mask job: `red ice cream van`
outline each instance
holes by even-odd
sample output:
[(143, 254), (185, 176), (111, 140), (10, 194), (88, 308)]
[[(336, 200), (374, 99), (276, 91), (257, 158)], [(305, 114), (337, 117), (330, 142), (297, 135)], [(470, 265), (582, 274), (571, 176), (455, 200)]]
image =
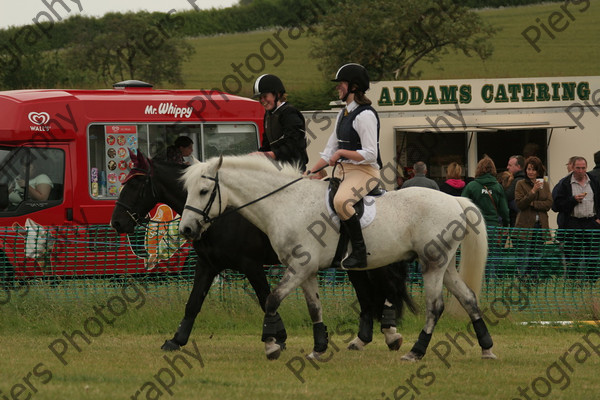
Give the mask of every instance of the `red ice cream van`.
[[(0, 92), (0, 281), (7, 278), (26, 279), (45, 275), (64, 276), (108, 276), (147, 273), (149, 267), (170, 271), (180, 269), (191, 247), (182, 240), (172, 251), (172, 243), (166, 245), (167, 250), (151, 245), (164, 242), (163, 237), (171, 237), (177, 227), (159, 224), (146, 232), (141, 249), (134, 246), (108, 226), (122, 182), (130, 170), (129, 149), (138, 149), (151, 157), (163, 152), (180, 136), (187, 136), (193, 140), (193, 156), (200, 160), (223, 154), (242, 154), (255, 151), (259, 146), (264, 110), (257, 101), (215, 91), (179, 90), (158, 90), (141, 81), (124, 81), (107, 90), (24, 90)], [(174, 212), (164, 205), (155, 210), (155, 219), (170, 221), (174, 219)], [(52, 188), (41, 197), (36, 187)]]

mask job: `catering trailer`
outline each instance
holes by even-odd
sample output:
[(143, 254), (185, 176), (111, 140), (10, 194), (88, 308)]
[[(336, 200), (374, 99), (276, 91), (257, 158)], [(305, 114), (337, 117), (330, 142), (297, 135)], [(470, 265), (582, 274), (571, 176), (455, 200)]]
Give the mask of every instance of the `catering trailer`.
[[(48, 274), (61, 276), (129, 274), (145, 273), (149, 255), (146, 250), (133, 254), (132, 250), (119, 247), (122, 240), (108, 225), (122, 184), (130, 169), (129, 148), (152, 157), (162, 152), (181, 135), (189, 136), (194, 142), (194, 156), (201, 160), (221, 154), (241, 154), (255, 151), (259, 146), (264, 110), (260, 104), (253, 100), (215, 91), (181, 90), (158, 90), (141, 81), (124, 81), (107, 90), (21, 90), (0, 92), (0, 275), (10, 275), (20, 279)], [(158, 268), (178, 269), (190, 248), (182, 241), (182, 250), (161, 259)], [(42, 175), (53, 184), (49, 196), (43, 200), (36, 199), (31, 192)], [(170, 221), (175, 215), (163, 208), (156, 212)], [(168, 232), (153, 232), (154, 237)], [(152, 267), (157, 266), (156, 253)]]
[[(430, 177), (439, 182), (445, 181), (445, 167), (454, 161), (464, 166), (466, 176), (474, 176), (477, 163), (485, 153), (493, 159), (499, 172), (505, 171), (510, 155), (537, 155), (546, 165), (549, 184), (553, 187), (567, 172), (565, 165), (570, 156), (583, 155), (588, 161), (588, 171), (594, 167), (593, 154), (600, 150), (600, 76), (567, 76), (562, 77), (489, 79), (390, 81), (373, 82), (367, 94), (380, 118), (380, 148), (383, 165), (382, 176), (387, 189), (395, 189), (398, 175), (409, 175), (415, 162), (420, 161), (427, 163)], [(341, 104), (335, 103), (331, 110), (304, 111), (307, 124), (310, 164), (316, 162), (334, 126)], [(555, 218), (550, 219), (556, 228)]]

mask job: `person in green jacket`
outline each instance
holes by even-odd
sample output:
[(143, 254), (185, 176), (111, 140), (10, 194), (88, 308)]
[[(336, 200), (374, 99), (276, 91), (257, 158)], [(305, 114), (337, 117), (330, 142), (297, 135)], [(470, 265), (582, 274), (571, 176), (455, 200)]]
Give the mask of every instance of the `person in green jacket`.
[(486, 270), (486, 278), (494, 278), (501, 277), (501, 271), (497, 271), (496, 267), (501, 256), (500, 252), (503, 242), (501, 233), (497, 227), (508, 226), (510, 221), (508, 205), (503, 188), (496, 178), (497, 173), (495, 165), (492, 159), (485, 155), (477, 164), (475, 179), (467, 184), (462, 193), (462, 196), (471, 199), (474, 203), (480, 209), (488, 227), (488, 244), (489, 248), (488, 257), (488, 262)]

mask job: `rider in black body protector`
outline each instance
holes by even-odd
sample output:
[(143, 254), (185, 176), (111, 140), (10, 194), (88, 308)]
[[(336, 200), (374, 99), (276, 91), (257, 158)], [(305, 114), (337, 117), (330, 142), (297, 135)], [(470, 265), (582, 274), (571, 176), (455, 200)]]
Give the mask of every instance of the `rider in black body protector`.
[(277, 76), (270, 74), (263, 74), (254, 82), (254, 97), (259, 99), (265, 109), (263, 138), (259, 151), (271, 158), (279, 161), (297, 165), (301, 171), (305, 171), (308, 160), (306, 148), (307, 147), (304, 117), (297, 109), (286, 101), (286, 93), (283, 83)]

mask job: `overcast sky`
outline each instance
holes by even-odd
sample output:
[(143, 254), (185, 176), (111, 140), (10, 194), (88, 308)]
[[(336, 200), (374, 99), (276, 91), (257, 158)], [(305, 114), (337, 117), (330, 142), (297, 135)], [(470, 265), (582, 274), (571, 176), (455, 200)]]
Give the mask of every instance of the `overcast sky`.
[[(167, 12), (172, 9), (181, 10), (194, 10), (193, 4), (202, 9), (217, 8), (222, 8), (237, 4), (238, 0), (138, 0), (0, 0), (0, 28), (6, 28), (10, 26), (19, 26), (29, 24), (39, 15), (39, 21), (45, 21), (49, 20), (40, 12), (45, 11), (54, 18), (58, 18), (56, 14), (62, 19), (72, 15), (77, 14), (88, 16), (101, 16), (108, 12), (114, 11), (121, 12), (146, 10), (153, 11)], [(55, 13), (52, 13), (44, 3), (53, 5)], [(70, 10), (69, 12), (61, 3), (67, 6)], [(78, 3), (82, 6), (81, 12)]]

